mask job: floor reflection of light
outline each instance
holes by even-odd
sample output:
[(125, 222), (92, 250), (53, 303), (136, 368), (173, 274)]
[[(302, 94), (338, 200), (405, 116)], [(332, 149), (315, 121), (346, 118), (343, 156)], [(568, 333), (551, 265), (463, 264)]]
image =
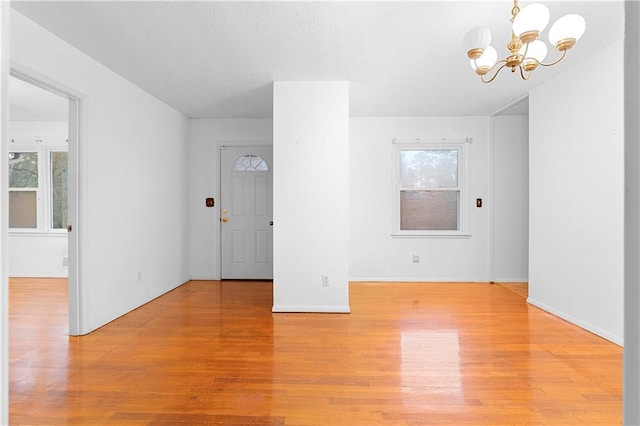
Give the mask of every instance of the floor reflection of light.
[[(449, 398), (458, 396), (462, 398), (462, 378), (460, 368), (460, 348), (457, 330), (428, 330), (401, 332), (401, 374), (403, 398), (407, 404), (412, 396), (418, 397), (426, 395), (441, 395)], [(414, 403), (420, 403), (417, 399)]]

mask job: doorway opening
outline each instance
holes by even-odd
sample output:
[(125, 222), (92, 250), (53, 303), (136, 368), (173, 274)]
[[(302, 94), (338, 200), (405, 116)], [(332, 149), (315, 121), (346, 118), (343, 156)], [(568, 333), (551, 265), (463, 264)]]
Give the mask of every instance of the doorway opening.
[(490, 144), (490, 202), (487, 207), (490, 211), (490, 225), (488, 257), (488, 267), (489, 281), (500, 284), (521, 295), (528, 297), (529, 261), (529, 141), (528, 96), (523, 96), (490, 116), (491, 139)]
[(9, 227), (8, 234), (8, 277), (56, 278), (67, 279), (70, 335), (81, 335), (80, 287), (78, 245), (78, 155), (80, 115), (80, 99), (55, 85), (32, 76), (17, 69), (11, 69), (9, 81), (9, 109), (8, 134), (9, 189), (8, 204)]

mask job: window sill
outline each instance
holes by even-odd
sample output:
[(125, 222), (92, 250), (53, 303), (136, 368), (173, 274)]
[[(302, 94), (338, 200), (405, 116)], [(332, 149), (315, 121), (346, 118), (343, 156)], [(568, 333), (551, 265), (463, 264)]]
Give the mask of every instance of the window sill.
[(434, 238), (449, 239), (469, 239), (472, 235), (468, 233), (462, 232), (454, 232), (444, 231), (442, 232), (396, 232), (391, 234), (391, 237), (395, 239), (430, 239)]
[(10, 237), (49, 237), (58, 238), (67, 237), (67, 233), (66, 230), (59, 232), (53, 232), (31, 231), (15, 231), (9, 230), (8, 235)]

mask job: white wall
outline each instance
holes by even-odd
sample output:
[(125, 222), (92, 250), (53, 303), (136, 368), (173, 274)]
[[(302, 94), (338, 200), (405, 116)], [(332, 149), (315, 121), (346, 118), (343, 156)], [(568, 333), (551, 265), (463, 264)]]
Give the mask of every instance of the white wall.
[(18, 13), (12, 10), (11, 37), (12, 64), (42, 80), (66, 89), (81, 97), (83, 102), (82, 129), (80, 147), (80, 222), (76, 229), (79, 233), (82, 266), (80, 280), (83, 290), (83, 319), (81, 333), (87, 333), (177, 286), (189, 279), (188, 262), (188, 190), (189, 134), (188, 121), (185, 117)]
[[(190, 197), (190, 274), (192, 279), (216, 280), (220, 278), (220, 221), (219, 196), (220, 174), (219, 167), (220, 145), (254, 145), (271, 144), (273, 134), (272, 119), (191, 119), (190, 124)], [(215, 205), (212, 209), (205, 206), (206, 197), (214, 197)]]
[[(348, 276), (349, 258), (349, 88), (348, 82), (274, 82), (273, 142), (274, 170), (273, 175), (274, 189), (273, 210), (274, 312), (349, 312)], [(323, 286), (323, 275), (328, 281)]]
[[(352, 118), (350, 122), (350, 161), (349, 165), (350, 207), (350, 279), (358, 281), (488, 281), (488, 247), (489, 202), (488, 196), (489, 182), (489, 117), (412, 117), (408, 118)], [(392, 238), (392, 200), (393, 170), (392, 139), (438, 138), (473, 138), (473, 143), (468, 145), (469, 172), (468, 176), (470, 205), (470, 238)], [(485, 208), (475, 208), (475, 198), (483, 198)], [(413, 263), (412, 254), (420, 255), (420, 263)]]
[(9, 120), (9, 139), (18, 138), (52, 138), (56, 140), (61, 139), (66, 139), (68, 136), (68, 121), (21, 121)]
[[(10, 232), (8, 239), (9, 262), (8, 271), (10, 277), (68, 277), (68, 267), (63, 264), (63, 259), (68, 256), (67, 233), (50, 233)], [(42, 140), (46, 147), (66, 146), (65, 141), (68, 137), (68, 123), (64, 121), (49, 121), (45, 122), (31, 121), (9, 121), (9, 139), (20, 141), (9, 145), (9, 150), (20, 150), (20, 145), (37, 138)]]
[(492, 184), (491, 225), (493, 244), (490, 279), (497, 282), (528, 282), (528, 215), (529, 203), (528, 180), (528, 116), (492, 116), (492, 155), (491, 162)]
[[(617, 343), (623, 341), (623, 175), (624, 171), (623, 132), (623, 43), (622, 39), (593, 55), (585, 62), (567, 70), (530, 93), (530, 223), (529, 302)], [(600, 69), (592, 64), (609, 64), (605, 78)]]
[[(498, 182), (494, 182), (495, 207), (489, 197), (489, 117), (375, 118), (350, 118), (349, 203), (349, 279), (355, 280), (428, 281), (489, 281), (489, 217), (491, 208), (497, 209), (498, 219), (493, 227), (497, 246), (493, 265), (497, 281), (527, 281), (527, 247), (528, 229), (526, 224), (527, 176), (527, 148), (526, 117), (500, 117), (495, 159)], [(435, 137), (474, 137), (474, 142), (469, 146), (470, 162), (471, 238), (467, 240), (451, 239), (391, 239), (392, 186), (391, 139), (395, 138)], [(219, 182), (219, 145), (235, 143), (269, 143), (272, 137), (272, 119), (191, 119), (191, 278), (196, 279), (220, 279), (219, 205), (212, 209), (204, 206), (204, 197), (213, 196), (218, 200)], [(477, 197), (483, 198), (485, 207), (478, 209), (474, 207)], [(414, 253), (421, 255), (421, 261), (418, 265), (411, 261)], [(514, 155), (515, 163), (502, 161), (506, 155)], [(516, 137), (502, 138), (504, 132), (515, 132)], [(514, 212), (513, 203), (519, 206)]]
[(68, 267), (63, 264), (63, 258), (68, 258), (68, 250), (67, 237), (66, 233), (30, 235), (26, 233), (21, 233), (17, 234), (10, 234), (8, 239), (9, 261), (9, 277), (42, 277), (63, 278), (68, 276)]

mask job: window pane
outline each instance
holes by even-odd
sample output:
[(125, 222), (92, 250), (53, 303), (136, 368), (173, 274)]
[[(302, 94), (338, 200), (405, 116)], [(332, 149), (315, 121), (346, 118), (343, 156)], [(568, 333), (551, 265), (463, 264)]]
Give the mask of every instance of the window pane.
[(401, 188), (423, 189), (446, 188), (458, 188), (458, 149), (444, 149), (442, 150), (404, 150), (400, 151), (401, 181)]
[(52, 217), (52, 229), (64, 229), (67, 225), (67, 172), (68, 156), (67, 152), (51, 152), (51, 173), (52, 191), (51, 195)]
[(267, 163), (259, 156), (252, 154), (247, 154), (240, 157), (236, 160), (233, 166), (233, 171), (268, 171), (269, 169)]
[(401, 219), (400, 230), (458, 230), (459, 191), (401, 191)]
[(9, 191), (9, 228), (37, 228), (37, 195), (35, 190), (33, 191)]
[(9, 152), (9, 188), (38, 188), (38, 156), (36, 152)]

